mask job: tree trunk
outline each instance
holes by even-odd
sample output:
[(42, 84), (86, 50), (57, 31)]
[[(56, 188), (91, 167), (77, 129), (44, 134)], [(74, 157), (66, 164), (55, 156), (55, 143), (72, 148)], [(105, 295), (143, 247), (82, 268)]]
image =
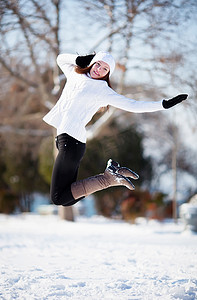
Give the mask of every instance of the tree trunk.
[(173, 185), (173, 200), (172, 198), (173, 204), (173, 218), (175, 223), (177, 223), (177, 134), (176, 129), (177, 128), (173, 127), (173, 138), (174, 144), (172, 150), (172, 167)]
[(74, 222), (74, 216), (73, 209), (70, 205), (69, 207), (60, 206), (58, 210), (58, 214), (60, 218), (61, 219)]

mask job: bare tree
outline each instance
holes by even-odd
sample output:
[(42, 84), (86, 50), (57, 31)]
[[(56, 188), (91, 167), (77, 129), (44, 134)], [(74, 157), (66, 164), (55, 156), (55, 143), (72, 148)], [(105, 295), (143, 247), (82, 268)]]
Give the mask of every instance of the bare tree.
[[(30, 1), (25, 5), (25, 1), (14, 1), (6, 0), (1, 3), (1, 35), (0, 33), (1, 44), (0, 61), (3, 67), (8, 71), (11, 76), (21, 80), (24, 83), (30, 87), (36, 88), (40, 95), (40, 102), (41, 100), (44, 106), (46, 102), (49, 99), (50, 93), (46, 91), (46, 85), (43, 79), (43, 67), (47, 68), (51, 68), (51, 60), (54, 60), (59, 52), (59, 19), (59, 11), (61, 0), (47, 1), (48, 2), (34, 0)], [(47, 11), (53, 11), (53, 21)]]
[[(157, 84), (154, 79), (159, 77), (161, 81), (168, 76), (168, 82), (173, 78), (176, 85), (181, 84), (189, 85), (191, 91), (196, 83), (183, 77), (183, 71), (179, 72), (180, 66), (186, 61), (188, 50), (183, 40), (178, 40), (177, 31), (178, 25), (187, 21), (187, 17), (192, 18), (197, 7), (196, 2), (183, 0), (176, 3), (172, 1), (144, 0), (133, 1), (129, 0), (116, 1), (112, 0), (102, 0), (96, 1), (90, 0), (86, 0), (78, 7), (79, 11), (86, 12), (87, 20), (86, 26), (91, 27), (90, 22), (94, 21), (99, 31), (107, 32), (98, 41), (89, 48), (91, 52), (106, 43), (108, 44), (108, 49), (114, 53), (117, 59), (117, 76), (113, 78), (118, 82), (117, 91), (122, 93), (126, 78), (129, 78), (131, 69), (136, 72), (146, 72), (146, 76), (151, 79), (148, 84)], [(10, 75), (19, 79), (32, 88), (36, 89), (40, 96), (40, 100), (44, 106), (50, 108), (60, 90), (59, 71), (55, 64), (55, 59), (60, 50), (60, 31), (62, 24), (60, 21), (60, 15), (65, 7), (61, 1), (54, 0), (42, 1), (32, 0), (27, 2), (22, 0), (18, 1), (5, 0), (1, 5), (1, 30), (0, 38), (1, 43), (0, 62)], [(47, 89), (43, 76), (43, 71), (48, 69), (53, 69), (53, 90)], [(17, 34), (18, 39), (13, 42), (9, 42), (9, 37)], [(195, 48), (195, 44), (190, 45), (190, 54)], [(78, 37), (79, 42), (85, 37)], [(107, 119), (106, 115), (102, 120)], [(191, 99), (194, 96), (190, 94)], [(166, 92), (163, 87), (159, 86)], [(79, 4), (77, 0), (75, 2)]]
[[(100, 34), (95, 43), (90, 47), (90, 52), (104, 47), (113, 52), (116, 57), (117, 63), (117, 69), (114, 80), (118, 83), (116, 89), (119, 93), (123, 93), (123, 86), (132, 81), (142, 84), (144, 81), (144, 86), (149, 85), (158, 87), (158, 98), (162, 93), (165, 98), (174, 91), (180, 91), (180, 87), (190, 95), (190, 105), (187, 109), (191, 114), (196, 111), (195, 82), (197, 77), (196, 68), (195, 50), (197, 45), (197, 41), (195, 33), (196, 24), (195, 19), (197, 7), (196, 1), (191, 1), (181, 0), (175, 3), (175, 1), (139, 0), (135, 1), (129, 0), (116, 1), (108, 0), (104, 0), (94, 1), (86, 0), (81, 7), (82, 11), (89, 15), (91, 23), (91, 15), (97, 23), (98, 32), (102, 32), (102, 28), (108, 28), (107, 32)], [(191, 30), (194, 39), (189, 40), (187, 35), (183, 33)], [(112, 113), (108, 117), (111, 119), (116, 111), (113, 109)], [(107, 112), (103, 120), (107, 121)], [(96, 133), (99, 134), (99, 129)]]
[[(0, 36), (1, 42), (0, 63), (7, 72), (8, 76), (11, 76), (26, 85), (27, 89), (36, 89), (36, 93), (44, 107), (50, 107), (50, 102), (54, 103), (55, 97), (51, 90), (48, 90), (48, 83), (45, 79), (45, 75), (46, 69), (49, 73), (54, 62), (60, 50), (60, 41), (59, 37), (60, 23), (60, 10), (61, 0), (41, 1), (32, 0), (25, 3), (27, 1), (17, 1), (5, 0), (1, 5), (1, 29)], [(62, 208), (59, 215), (68, 220), (74, 220), (72, 208)], [(20, 119), (27, 120), (41, 118), (44, 113), (38, 113), (28, 116), (19, 111)], [(9, 123), (10, 127), (13, 121), (7, 120), (5, 116), (1, 121), (4, 125)], [(8, 40), (11, 32), (14, 36), (13, 37), (18, 39), (14, 43)], [(58, 78), (57, 73), (57, 67), (56, 67), (52, 76), (54, 80)], [(33, 134), (33, 131), (28, 130), (25, 134)], [(19, 130), (18, 133), (25, 133), (25, 130)], [(42, 134), (38, 129), (36, 134)], [(28, 97), (25, 102), (28, 103)], [(54, 155), (56, 156), (56, 151), (54, 151)], [(15, 119), (19, 117), (17, 114)], [(53, 81), (53, 86), (56, 84)]]
[[(78, 45), (86, 40), (87, 51), (94, 51), (104, 46), (113, 53), (117, 61), (117, 71), (113, 81), (118, 82), (117, 91), (124, 94), (123, 86), (127, 83), (135, 80), (132, 70), (137, 74), (145, 74), (149, 84), (159, 87), (158, 95), (167, 94), (166, 85), (170, 85), (173, 77), (174, 88), (183, 85), (191, 91), (190, 96), (193, 101), (193, 106), (196, 107), (194, 101), (196, 93), (196, 79), (193, 75), (196, 71), (195, 63), (191, 64), (190, 60), (196, 50), (196, 39), (192, 40), (190, 44), (185, 42), (184, 38), (180, 38), (180, 29), (188, 28), (190, 20), (195, 16), (197, 5), (195, 0), (188, 1), (184, 0), (177, 1), (163, 0), (86, 0), (82, 1), (76, 0), (71, 2), (77, 6), (77, 13), (81, 17), (75, 19), (75, 23), (84, 28), (83, 33), (72, 30), (68, 24), (64, 34), (65, 38), (70, 30), (76, 37)], [(25, 121), (41, 118), (46, 110), (53, 105), (61, 90), (61, 83), (60, 72), (55, 63), (56, 57), (62, 47), (62, 38), (60, 38), (60, 32), (63, 25), (63, 13), (65, 19), (67, 4), (60, 0), (32, 0), (28, 1), (22, 0), (5, 0), (0, 2), (0, 41), (1, 49), (0, 53), (1, 75), (0, 80), (4, 88), (1, 92), (5, 94), (6, 83), (15, 79), (27, 87), (29, 93), (36, 93), (40, 100), (41, 106), (40, 110), (27, 116), (24, 110), (18, 110), (14, 117)], [(89, 127), (90, 131), (89, 138), (100, 135), (102, 127), (107, 125), (112, 118), (119, 116), (123, 112), (114, 109), (104, 114), (101, 119)], [(17, 127), (17, 122), (12, 126), (11, 118), (1, 117), (1, 124), (5, 126), (10, 125), (14, 131)], [(92, 42), (92, 37), (95, 37), (95, 32), (100, 32), (99, 36)], [(95, 25), (94, 31), (89, 34), (93, 21)], [(28, 96), (25, 101), (28, 105)], [(142, 90), (139, 95), (144, 95)], [(156, 82), (159, 77), (160, 83)], [(85, 15), (85, 24), (83, 23)]]

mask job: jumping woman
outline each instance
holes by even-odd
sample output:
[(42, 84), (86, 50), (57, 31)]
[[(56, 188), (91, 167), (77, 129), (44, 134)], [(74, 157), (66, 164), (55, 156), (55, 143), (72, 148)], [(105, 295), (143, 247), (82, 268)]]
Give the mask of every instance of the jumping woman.
[(98, 110), (109, 105), (130, 112), (138, 113), (159, 111), (167, 109), (187, 99), (188, 94), (182, 94), (168, 100), (154, 101), (136, 101), (116, 93), (111, 87), (109, 78), (115, 69), (115, 62), (113, 57), (107, 52), (100, 52), (93, 54), (83, 56), (79, 56), (71, 54), (60, 54), (57, 58), (57, 63), (67, 78), (67, 82), (59, 99), (56, 104), (43, 119), (44, 121), (57, 129), (56, 146), (59, 151), (53, 169), (51, 187), (51, 198), (54, 204), (58, 205), (69, 206), (74, 204), (85, 197), (97, 191), (113, 186), (124, 186), (131, 190), (135, 188), (130, 179), (138, 179), (139, 177), (136, 173), (126, 167), (122, 167), (116, 162), (109, 160), (104, 173), (81, 180), (77, 181), (78, 168), (85, 152), (86, 144), (86, 126)]

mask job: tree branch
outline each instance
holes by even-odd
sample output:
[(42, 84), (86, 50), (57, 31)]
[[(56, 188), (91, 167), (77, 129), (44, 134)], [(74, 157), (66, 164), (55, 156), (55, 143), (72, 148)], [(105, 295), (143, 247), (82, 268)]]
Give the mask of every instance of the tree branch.
[(19, 79), (25, 83), (25, 84), (34, 88), (36, 88), (39, 86), (36, 83), (31, 81), (24, 77), (19, 73), (11, 68), (5, 61), (1, 56), (0, 58), (0, 62), (2, 65), (10, 74), (11, 75), (16, 78)]

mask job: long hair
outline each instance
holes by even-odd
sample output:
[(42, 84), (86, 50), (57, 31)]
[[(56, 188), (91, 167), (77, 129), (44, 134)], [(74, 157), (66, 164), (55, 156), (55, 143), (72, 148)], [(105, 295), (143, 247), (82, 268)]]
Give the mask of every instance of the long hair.
[[(75, 71), (79, 74), (88, 74), (90, 71), (93, 65), (93, 64), (85, 68), (82, 68), (78, 66), (75, 67)], [(112, 88), (109, 77), (109, 71), (104, 77), (96, 79), (97, 80), (102, 80), (106, 81), (109, 87)]]

